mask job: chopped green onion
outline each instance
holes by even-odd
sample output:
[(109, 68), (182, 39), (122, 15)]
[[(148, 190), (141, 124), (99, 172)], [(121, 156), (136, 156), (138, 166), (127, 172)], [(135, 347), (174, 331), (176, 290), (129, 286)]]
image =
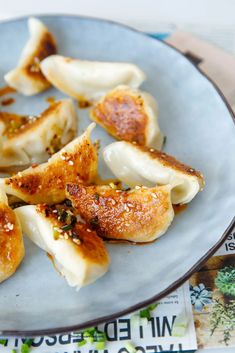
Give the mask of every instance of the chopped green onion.
[(158, 305), (158, 303), (154, 304), (152, 304), (146, 308), (141, 310), (139, 313), (140, 317), (141, 318), (145, 318), (149, 320), (150, 320), (151, 316), (151, 311), (153, 311)]
[(4, 346), (8, 345), (7, 344), (7, 339), (0, 339), (0, 344)]
[(29, 353), (30, 349), (30, 347), (25, 343), (21, 345), (21, 353)]
[(136, 353), (136, 349), (132, 342), (127, 342), (125, 346), (125, 347), (128, 351), (130, 353)]
[(96, 330), (96, 332), (94, 334), (94, 338), (96, 342), (106, 342), (107, 340), (106, 334), (104, 332)]
[(96, 200), (97, 201), (99, 201), (99, 195), (100, 194), (96, 193), (95, 192), (94, 197)]
[(71, 225), (73, 224), (67, 224), (69, 225), (65, 225), (61, 227), (61, 230), (66, 231), (71, 230), (73, 226)]
[(24, 343), (28, 345), (30, 348), (32, 344), (34, 340), (35, 339), (27, 339)]
[(106, 342), (97, 342), (95, 346), (96, 349), (99, 350), (103, 350), (105, 348)]
[(87, 330), (85, 330), (83, 334), (83, 338), (88, 342), (86, 343), (92, 344), (94, 341), (94, 339), (92, 331), (89, 331), (89, 329)]
[(17, 353), (16, 349), (12, 349), (11, 353)]
[(87, 342), (84, 338), (82, 341), (78, 342), (78, 347), (84, 346)]
[(156, 303), (154, 304), (150, 304), (152, 305), (148, 306), (148, 310), (152, 311), (156, 309), (159, 304), (160, 303)]
[(151, 318), (151, 314), (149, 310), (147, 308), (142, 310), (141, 310), (139, 314), (140, 314), (140, 318), (147, 318), (149, 320)]

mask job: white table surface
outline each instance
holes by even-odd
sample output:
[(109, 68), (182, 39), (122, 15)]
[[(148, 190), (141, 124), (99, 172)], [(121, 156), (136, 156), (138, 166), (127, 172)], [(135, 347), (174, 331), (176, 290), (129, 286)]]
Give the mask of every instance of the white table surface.
[[(105, 18), (127, 24), (131, 26), (147, 32), (166, 32), (175, 30), (176, 28), (187, 30), (215, 43), (226, 50), (235, 53), (235, 0), (132, 0), (121, 0), (117, 1), (103, 0), (40, 0), (40, 2), (29, 0), (0, 0), (0, 19), (8, 19), (31, 14), (50, 14), (57, 13), (74, 14)], [(208, 349), (198, 350), (197, 353), (235, 353), (235, 348), (221, 349)]]

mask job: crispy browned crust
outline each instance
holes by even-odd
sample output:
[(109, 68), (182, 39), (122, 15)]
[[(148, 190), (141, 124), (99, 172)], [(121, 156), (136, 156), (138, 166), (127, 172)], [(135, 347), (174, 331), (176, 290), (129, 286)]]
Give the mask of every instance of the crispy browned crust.
[(24, 256), (24, 248), (21, 230), (20, 226), (12, 209), (8, 206), (0, 202), (0, 282), (11, 276), (16, 270)]
[(170, 200), (169, 193), (165, 187), (157, 187), (148, 189), (143, 187), (129, 191), (125, 191), (115, 190), (107, 186), (90, 186), (86, 187), (81, 185), (71, 184), (67, 184), (67, 196), (71, 201), (78, 214), (102, 237), (116, 239), (124, 239), (136, 241), (150, 241), (154, 234), (164, 228), (168, 220), (169, 212), (172, 208)]
[(51, 55), (56, 54), (57, 50), (56, 46), (56, 42), (54, 36), (49, 32), (45, 32), (42, 37), (39, 45), (29, 58), (23, 69), (24, 69), (26, 75), (34, 80), (42, 82), (44, 86), (50, 86), (50, 84), (43, 75), (40, 69), (40, 62), (46, 57)]
[[(95, 262), (101, 265), (109, 263), (109, 256), (104, 244), (103, 240), (97, 235), (95, 231), (90, 229), (86, 224), (77, 221), (73, 228), (73, 232), (77, 237), (80, 241), (79, 245), (74, 242), (72, 237), (68, 237), (67, 241), (71, 242), (79, 253), (81, 253), (85, 259), (94, 263)], [(55, 225), (53, 226), (60, 227), (66, 223), (58, 221), (58, 215), (52, 212), (59, 207), (66, 209), (66, 207), (58, 205), (56, 206), (41, 205), (43, 204), (37, 206), (37, 212), (41, 213)]]
[(141, 146), (134, 144), (132, 144), (133, 147), (142, 152), (143, 152), (147, 153), (150, 158), (154, 160), (154, 159), (158, 161), (164, 166), (169, 167), (184, 174), (197, 177), (201, 188), (204, 186), (205, 182), (202, 173), (187, 165), (182, 163), (172, 156), (158, 150), (152, 149), (154, 148), (149, 148), (145, 146)]
[(57, 159), (46, 164), (37, 166), (34, 168), (30, 168), (24, 172), (19, 173), (12, 177), (5, 180), (5, 184), (9, 186), (17, 191), (17, 196), (26, 202), (31, 204), (48, 203), (48, 204), (60, 202), (65, 199), (65, 188), (67, 183), (90, 183), (96, 175), (97, 157), (97, 153), (92, 143), (87, 140), (84, 141), (71, 152), (65, 152)]
[(148, 119), (144, 107), (144, 102), (140, 95), (135, 94), (131, 91), (118, 89), (107, 94), (102, 100), (102, 101), (96, 104), (91, 111), (91, 118), (109, 132), (113, 136), (118, 139), (132, 142), (134, 141), (141, 145), (146, 145), (146, 130)]
[[(59, 101), (55, 102), (48, 107), (41, 115), (37, 117), (35, 115), (34, 119), (29, 118), (29, 116), (24, 116), (16, 114), (5, 112), (0, 112), (0, 121), (4, 122), (4, 123), (6, 127), (3, 133), (6, 137), (10, 140), (23, 134), (27, 131), (35, 131), (42, 122), (48, 118), (48, 115), (50, 115), (54, 112), (55, 114), (60, 107), (63, 102)], [(13, 123), (17, 124), (18, 128), (12, 129), (12, 128)]]
[(3, 136), (5, 136), (9, 139), (14, 133), (13, 125), (14, 126), (19, 126), (19, 127), (25, 124), (27, 124), (28, 120), (28, 118), (29, 117), (7, 112), (0, 112), (0, 121), (2, 121), (3, 122), (5, 126), (5, 130), (3, 132)]

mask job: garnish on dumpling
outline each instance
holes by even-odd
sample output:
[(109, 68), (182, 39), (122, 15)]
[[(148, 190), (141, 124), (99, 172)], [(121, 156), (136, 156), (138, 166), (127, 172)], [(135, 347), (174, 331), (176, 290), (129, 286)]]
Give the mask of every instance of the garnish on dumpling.
[(30, 34), (30, 38), (26, 44), (23, 50), (17, 67), (6, 74), (4, 78), (8, 85), (24, 95), (28, 96), (36, 94), (48, 88), (50, 84), (47, 80), (42, 73), (40, 69), (40, 62), (45, 58), (51, 55), (56, 53), (56, 42), (54, 37), (49, 31), (47, 27), (39, 20), (35, 18), (29, 18), (28, 23), (29, 30)]
[(148, 93), (136, 89), (132, 89), (126, 86), (119, 86), (107, 94), (91, 109), (90, 118), (107, 130), (110, 135), (119, 140), (134, 142), (144, 146), (149, 146), (161, 149), (163, 138), (158, 124), (157, 111), (157, 104), (153, 97)]
[(40, 67), (44, 75), (51, 84), (63, 92), (76, 99), (79, 101), (92, 101), (100, 97), (104, 94), (118, 85), (123, 84), (127, 85), (133, 88), (138, 88), (145, 79), (145, 75), (141, 69), (135, 65), (130, 63), (101, 62), (80, 60), (65, 57), (58, 55), (52, 55), (41, 62)]
[(205, 184), (204, 178), (202, 174), (191, 167), (180, 162), (173, 157), (163, 152), (141, 146), (123, 141), (110, 144), (103, 150), (103, 156), (106, 163), (116, 177), (129, 186), (142, 185), (150, 187), (154, 185), (172, 185), (171, 196), (173, 204), (181, 204), (190, 202), (200, 190), (202, 190)]
[(12, 167), (27, 166), (32, 163), (41, 163), (47, 161), (49, 156), (60, 150), (64, 146), (74, 138), (77, 130), (77, 115), (72, 100), (68, 99), (64, 99), (54, 103), (47, 109), (38, 116), (23, 116), (4, 112), (0, 112), (0, 129), (2, 134), (0, 149), (0, 169), (6, 171)]
[(23, 232), (37, 245), (49, 254), (56, 268), (67, 281), (70, 286), (79, 288), (95, 281), (107, 272), (109, 265), (109, 257), (103, 241), (99, 236), (86, 225), (73, 213), (72, 208), (62, 204), (52, 206), (44, 205), (30, 205), (17, 208), (15, 211), (21, 223)]
[(8, 205), (6, 194), (0, 189), (0, 283), (8, 278), (13, 275), (20, 264), (24, 256), (24, 246), (22, 233), (20, 224), (17, 217), (12, 209)]
[(96, 230), (98, 235), (107, 238), (122, 240), (128, 240), (134, 242), (149, 242), (158, 238), (166, 232), (174, 217), (174, 211), (172, 207), (170, 194), (171, 192), (171, 186), (166, 186), (154, 187), (149, 189), (145, 187), (138, 187), (128, 191), (116, 190), (108, 186), (86, 186), (75, 184), (67, 184), (67, 198), (71, 200), (73, 206), (76, 211), (85, 221), (91, 228)]
[(0, 183), (7, 194), (15, 196), (29, 204), (49, 203), (48, 204), (62, 202), (65, 198), (65, 188), (67, 183), (91, 183), (95, 178), (97, 174), (97, 151), (90, 138), (90, 134), (96, 123), (92, 123), (83, 134), (75, 139), (50, 158), (48, 162), (37, 166), (33, 166), (9, 178), (0, 179)]

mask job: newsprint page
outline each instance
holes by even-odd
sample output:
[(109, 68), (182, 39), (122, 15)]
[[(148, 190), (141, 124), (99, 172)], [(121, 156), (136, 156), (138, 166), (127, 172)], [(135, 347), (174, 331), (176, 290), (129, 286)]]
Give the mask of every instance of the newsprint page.
[[(140, 319), (139, 313), (135, 313), (104, 324), (99, 326), (98, 329), (105, 332), (107, 337), (107, 343), (104, 349), (98, 351), (93, 344), (78, 345), (83, 339), (81, 334), (75, 333), (55, 336), (41, 337), (34, 338), (30, 352), (35, 353), (128, 353), (135, 348), (138, 353), (173, 352), (193, 351), (199, 348), (228, 347), (235, 347), (235, 228), (223, 245), (211, 259), (181, 287), (160, 301), (155, 309), (151, 313), (151, 317), (147, 320)], [(14, 349), (19, 352), (26, 339), (16, 338), (10, 338), (5, 340), (5, 345), (0, 345), (0, 353), (10, 353)]]

